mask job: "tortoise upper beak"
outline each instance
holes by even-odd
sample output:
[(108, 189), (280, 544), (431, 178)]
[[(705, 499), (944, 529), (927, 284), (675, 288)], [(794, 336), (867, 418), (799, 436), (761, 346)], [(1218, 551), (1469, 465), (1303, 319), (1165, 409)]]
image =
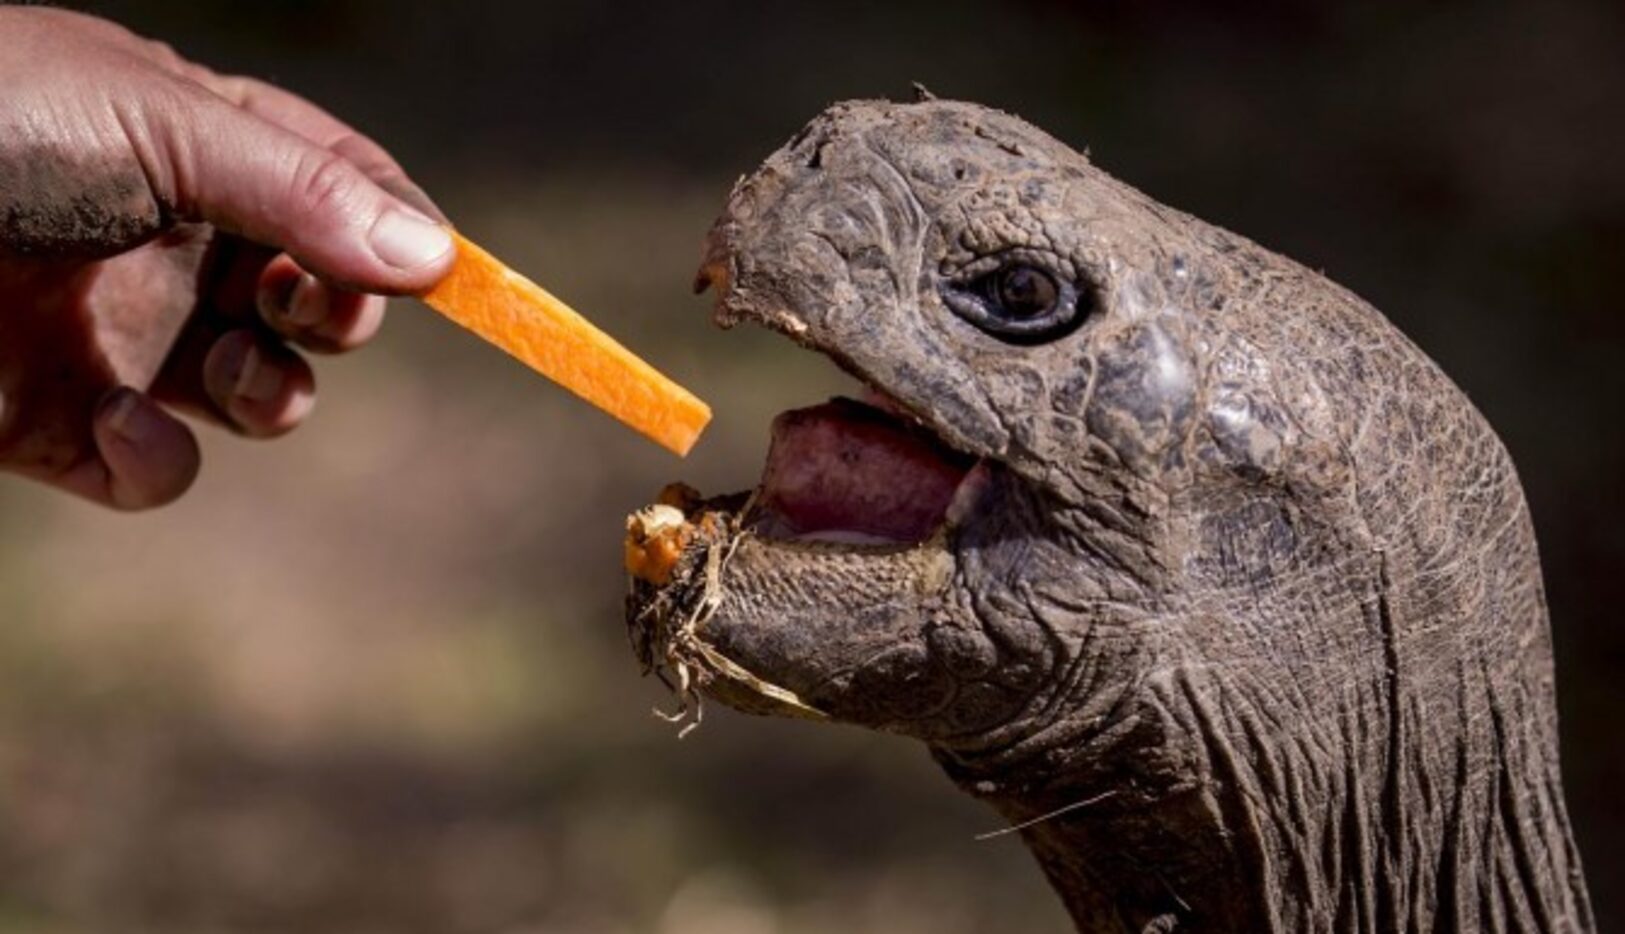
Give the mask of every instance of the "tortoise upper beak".
[(725, 293), (730, 277), (732, 249), (726, 219), (717, 221), (709, 231), (705, 239), (701, 263), (692, 284), (694, 294), (700, 295), (714, 286), (719, 288), (719, 294)]

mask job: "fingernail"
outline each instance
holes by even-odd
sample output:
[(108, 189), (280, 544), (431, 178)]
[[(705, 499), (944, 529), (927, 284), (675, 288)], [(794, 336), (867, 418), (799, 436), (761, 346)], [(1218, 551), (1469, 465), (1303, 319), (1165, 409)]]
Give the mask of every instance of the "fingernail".
[(381, 187), (401, 200), (411, 207), (423, 212), (425, 216), (438, 222), (444, 223), (448, 220), (444, 214), (420, 187), (406, 179), (390, 178), (380, 183)]
[(245, 354), (233, 392), (234, 396), (252, 402), (270, 402), (278, 397), (283, 387), (284, 377), (279, 369), (268, 364), (258, 348), (250, 347)]
[(299, 327), (307, 327), (317, 324), (326, 318), (330, 310), (330, 294), (327, 288), (313, 276), (307, 274), (300, 277), (289, 302), (285, 319), (289, 324)]
[(280, 277), (268, 287), (262, 287), (256, 297), (257, 306), (262, 316), (268, 321), (285, 320), (290, 316), (293, 296), (303, 277), (289, 279)]
[(371, 246), (378, 257), (391, 266), (403, 270), (413, 270), (432, 264), (451, 250), (453, 245), (450, 234), (442, 226), (412, 215), (401, 209), (393, 208), (385, 211), (372, 228), (370, 235)]
[(281, 279), (259, 293), (257, 300), (262, 317), (270, 324), (297, 328), (308, 327), (322, 320), (328, 312), (328, 294), (326, 288), (313, 276), (307, 273), (291, 279)]
[(102, 405), (101, 421), (113, 434), (126, 444), (135, 447), (142, 447), (152, 438), (157, 428), (157, 420), (142, 402), (138, 392), (128, 388), (121, 388), (113, 392)]

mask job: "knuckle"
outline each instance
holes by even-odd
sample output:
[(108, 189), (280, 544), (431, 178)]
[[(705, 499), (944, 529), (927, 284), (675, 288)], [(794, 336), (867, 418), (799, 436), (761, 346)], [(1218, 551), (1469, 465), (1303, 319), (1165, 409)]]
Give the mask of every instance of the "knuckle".
[(295, 203), (315, 219), (339, 215), (351, 209), (357, 201), (362, 187), (360, 174), (352, 164), (338, 154), (322, 151), (310, 151), (301, 156), (295, 168), (292, 181)]
[(405, 174), (383, 148), (367, 137), (351, 130), (333, 143), (330, 148), (350, 160), (360, 169), (377, 180), (393, 179), (406, 180)]
[(203, 66), (192, 65), (189, 73), (197, 83), (203, 85), (237, 106), (250, 106), (260, 93), (257, 84), (252, 79), (239, 75), (217, 73)]
[(154, 61), (166, 67), (178, 69), (184, 68), (188, 63), (170, 44), (159, 40), (145, 39), (147, 50)]

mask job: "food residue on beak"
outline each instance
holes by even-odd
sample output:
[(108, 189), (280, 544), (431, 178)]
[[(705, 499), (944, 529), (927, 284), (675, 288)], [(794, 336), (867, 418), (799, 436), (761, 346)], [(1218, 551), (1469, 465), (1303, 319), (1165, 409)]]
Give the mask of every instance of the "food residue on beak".
[(624, 556), (626, 569), (633, 577), (657, 586), (668, 585), (679, 559), (693, 537), (693, 528), (678, 507), (662, 503), (641, 508), (627, 517)]

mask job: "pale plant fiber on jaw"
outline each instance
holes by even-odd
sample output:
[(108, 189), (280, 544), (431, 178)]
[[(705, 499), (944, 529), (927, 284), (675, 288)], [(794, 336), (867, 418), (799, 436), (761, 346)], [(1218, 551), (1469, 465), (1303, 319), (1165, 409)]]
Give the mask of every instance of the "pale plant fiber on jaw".
[(749, 512), (748, 506), (735, 516), (719, 512), (701, 513), (687, 527), (691, 540), (697, 542), (682, 555), (667, 581), (657, 584), (633, 575), (632, 587), (636, 595), (629, 604), (629, 635), (646, 674), (655, 673), (671, 689), (679, 704), (671, 713), (655, 709), (656, 717), (679, 726), (678, 738), (684, 738), (703, 723), (703, 691), (719, 681), (760, 698), (762, 703), (777, 705), (785, 715), (824, 720), (825, 716), (788, 690), (759, 678), (713, 648), (699, 632), (723, 601), (725, 567), (741, 539), (749, 533), (740, 527), (739, 516)]

